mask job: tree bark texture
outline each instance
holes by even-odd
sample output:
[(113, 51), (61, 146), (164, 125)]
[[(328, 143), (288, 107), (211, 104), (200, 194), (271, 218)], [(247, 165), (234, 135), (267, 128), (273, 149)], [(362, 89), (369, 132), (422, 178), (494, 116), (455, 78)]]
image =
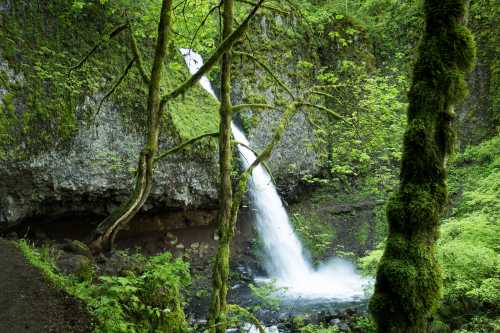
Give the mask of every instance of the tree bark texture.
[(427, 333), (432, 316), (439, 305), (442, 292), (442, 276), (436, 257), (436, 242), (438, 238), (440, 218), (447, 201), (447, 157), (454, 145), (455, 135), (452, 124), (455, 115), (453, 109), (466, 95), (465, 74), (473, 68), (475, 60), (475, 45), (471, 34), (465, 26), (466, 0), (424, 0), (425, 30), (418, 51), (418, 58), (414, 66), (412, 85), (408, 94), (409, 103), (400, 174), (400, 186), (397, 192), (388, 202), (387, 209), (389, 232), (385, 250), (378, 267), (375, 292), (370, 301), (369, 307), (380, 333)]

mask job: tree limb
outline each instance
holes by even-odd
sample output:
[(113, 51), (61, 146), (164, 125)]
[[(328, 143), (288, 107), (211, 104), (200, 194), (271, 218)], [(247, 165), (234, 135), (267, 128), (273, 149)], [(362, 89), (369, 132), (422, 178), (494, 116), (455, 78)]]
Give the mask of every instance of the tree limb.
[(133, 29), (131, 23), (127, 26), (129, 27), (130, 43), (131, 48), (138, 68), (143, 81), (146, 85), (149, 85), (150, 80), (145, 70), (141, 54), (138, 47), (137, 41), (134, 34)]
[[(238, 141), (234, 141), (234, 143), (243, 147), (249, 150), (255, 154), (257, 156), (260, 154), (254, 149), (248, 145), (242, 142)], [(274, 182), (274, 178), (272, 175), (271, 170), (266, 162), (263, 161), (262, 164), (270, 176), (273, 182)]]
[(238, 305), (234, 304), (229, 304), (228, 306), (228, 310), (234, 313), (239, 314), (246, 318), (246, 319), (251, 321), (254, 326), (258, 329), (259, 333), (266, 333), (266, 331), (260, 321), (254, 316), (246, 309)]
[(70, 67), (69, 70), (70, 72), (79, 68), (92, 56), (103, 43), (103, 42), (113, 38), (119, 34), (121, 32), (127, 28), (128, 24), (128, 22), (118, 26), (114, 29), (111, 32), (107, 37), (108, 38), (101, 38), (99, 42), (85, 55), (83, 59), (82, 59), (75, 65)]
[[(284, 15), (290, 15), (291, 13), (277, 7), (275, 7), (271, 5), (263, 5), (262, 8), (277, 12)], [(247, 0), (236, 0), (236, 1), (250, 5), (254, 5), (255, 7), (256, 3), (255, 2)]]
[(338, 98), (338, 97), (324, 92), (313, 90), (311, 90), (310, 93), (326, 97), (332, 99), (336, 100), (339, 104), (343, 104), (343, 101)]
[(201, 28), (206, 22), (208, 18), (214, 11), (222, 6), (223, 2), (223, 0), (220, 0), (219, 4), (211, 8), (207, 13), (201, 22), (198, 26), (191, 40), (190, 45), (190, 50), (198, 33)]
[(257, 103), (255, 104), (242, 104), (236, 105), (232, 107), (233, 112), (238, 112), (244, 109), (249, 108), (254, 109), (258, 108), (263, 109), (276, 109), (273, 105), (265, 104), (261, 104)]
[(314, 108), (315, 108), (321, 111), (325, 112), (333, 117), (338, 120), (345, 121), (343, 122), (349, 123), (346, 119), (334, 111), (330, 109), (323, 106), (301, 101), (302, 102), (297, 102), (298, 105), (303, 106)]
[(247, 28), (250, 21), (265, 1), (266, 0), (259, 0), (256, 6), (251, 11), (240, 25), (229, 36), (225, 38), (212, 55), (198, 71), (182, 84), (161, 98), (161, 107), (163, 108), (168, 101), (184, 93), (201, 79), (217, 62), (220, 58), (243, 34)]
[(249, 53), (240, 51), (234, 51), (233, 53), (236, 55), (244, 56), (249, 58), (259, 65), (262, 69), (263, 69), (275, 80), (277, 84), (283, 88), (291, 97), (292, 99), (296, 99), (294, 95), (284, 82), (279, 79), (264, 62), (259, 59), (253, 55)]
[(206, 137), (216, 137), (220, 134), (217, 132), (213, 132), (211, 133), (206, 133), (192, 138), (182, 143), (175, 147), (169, 149), (162, 153), (157, 156), (154, 160), (156, 162), (165, 157), (169, 155), (177, 152), (183, 149), (189, 145)]
[(242, 174), (239, 179), (236, 191), (233, 197), (233, 204), (231, 208), (231, 214), (232, 228), (236, 227), (235, 226), (240, 203), (247, 190), (247, 183), (251, 176), (254, 169), (262, 162), (269, 158), (275, 146), (280, 140), (286, 128), (286, 126), (291, 118), (297, 111), (297, 103), (292, 103), (288, 107), (280, 120), (278, 127), (277, 127), (271, 140), (261, 154), (258, 155), (256, 159)]
[(129, 63), (122, 74), (112, 87), (105, 95), (101, 100), (95, 113), (93, 117), (95, 119), (100, 111), (103, 104), (105, 100), (111, 96), (127, 75), (130, 69), (134, 63), (136, 59), (134, 57)]

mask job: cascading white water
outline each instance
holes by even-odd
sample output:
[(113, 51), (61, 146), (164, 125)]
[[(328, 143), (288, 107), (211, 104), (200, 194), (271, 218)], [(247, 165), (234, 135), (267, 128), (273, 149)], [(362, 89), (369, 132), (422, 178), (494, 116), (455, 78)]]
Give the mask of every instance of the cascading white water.
[[(284, 294), (289, 297), (318, 298), (324, 298), (344, 300), (352, 300), (363, 296), (365, 287), (369, 281), (363, 278), (356, 273), (353, 265), (347, 261), (335, 258), (315, 269), (304, 255), (301, 243), (295, 234), (290, 223), (289, 218), (270, 176), (264, 168), (259, 165), (254, 169), (249, 186), (249, 191), (251, 202), (256, 213), (257, 229), (262, 240), (267, 258), (265, 263), (267, 271), (270, 277), (276, 280), (278, 286), (286, 288)], [(180, 49), (191, 74), (196, 73), (203, 64), (202, 56), (190, 49)], [(243, 166), (247, 168), (255, 161), (256, 157), (252, 151), (242, 145), (237, 145)], [(233, 122), (232, 130), (235, 140), (249, 146), (249, 142), (242, 131)], [(199, 82), (207, 92), (217, 99), (208, 79), (204, 76)]]

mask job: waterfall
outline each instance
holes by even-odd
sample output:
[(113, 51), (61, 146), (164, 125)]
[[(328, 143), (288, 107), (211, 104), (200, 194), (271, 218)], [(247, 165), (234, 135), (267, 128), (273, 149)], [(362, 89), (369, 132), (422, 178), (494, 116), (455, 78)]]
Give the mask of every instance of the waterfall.
[[(315, 269), (304, 254), (302, 246), (291, 225), (286, 211), (269, 174), (260, 164), (254, 170), (248, 185), (251, 204), (255, 211), (256, 217), (257, 230), (262, 241), (266, 258), (265, 265), (267, 272), (271, 278), (276, 280), (277, 286), (286, 288), (283, 294), (288, 297), (321, 298), (348, 300), (364, 297), (364, 289), (368, 281), (357, 274), (353, 265), (347, 261), (337, 258), (331, 260)], [(195, 73), (203, 64), (202, 56), (190, 49), (180, 49), (191, 74)], [(252, 151), (242, 145), (237, 145), (242, 164), (246, 169), (255, 161), (256, 157)], [(232, 130), (235, 140), (249, 146), (249, 142), (243, 132), (233, 123)], [(217, 99), (209, 80), (204, 76), (199, 83), (212, 96)]]

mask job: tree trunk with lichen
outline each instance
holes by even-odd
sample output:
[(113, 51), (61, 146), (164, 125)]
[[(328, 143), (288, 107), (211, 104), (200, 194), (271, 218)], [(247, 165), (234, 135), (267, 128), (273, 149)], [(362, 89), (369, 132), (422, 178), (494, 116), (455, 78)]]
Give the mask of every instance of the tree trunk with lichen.
[(95, 232), (93, 240), (90, 244), (90, 248), (95, 252), (99, 252), (110, 246), (116, 233), (121, 226), (129, 222), (140, 209), (148, 197), (153, 185), (153, 169), (154, 163), (158, 150), (158, 141), (162, 108), (160, 104), (161, 98), (160, 84), (167, 48), (168, 35), (170, 28), (172, 5), (172, 0), (163, 0), (158, 28), (158, 35), (151, 74), (149, 82), (147, 111), (148, 115), (148, 129), (146, 137), (146, 143), (140, 155), (138, 164), (135, 188), (128, 200), (113, 212), (110, 216), (100, 223)]
[[(213, 265), (212, 285), (213, 283), (209, 317), (209, 323), (210, 331), (214, 333), (221, 333), (226, 332), (227, 324), (227, 315), (228, 309), (227, 298), (229, 271), (230, 244), (233, 234), (233, 230), (231, 218), (231, 213), (233, 202), (232, 184), (231, 180), (232, 162), (232, 156), (231, 141), (232, 135), (231, 126), (232, 118), (231, 91), (231, 47), (222, 55), (221, 82), (221, 96), (220, 115), (219, 138), (219, 159), (220, 181), (219, 198), (218, 229), (219, 241), (217, 254)], [(224, 0), (223, 11), (223, 38), (227, 38), (232, 33), (233, 15), (233, 0)]]
[(441, 272), (436, 259), (435, 246), (439, 232), (439, 220), (447, 201), (447, 157), (454, 145), (455, 135), (452, 124), (454, 117), (454, 106), (466, 96), (465, 74), (473, 68), (475, 57), (475, 48), (473, 38), (465, 26), (467, 0), (424, 0), (425, 30), (418, 52), (418, 58), (414, 68), (412, 85), (408, 95), (409, 101), (407, 127), (404, 139), (399, 191), (388, 201), (387, 211), (389, 234), (384, 253), (378, 267), (375, 292), (370, 301), (370, 311), (375, 320), (378, 333), (420, 333), (427, 332), (432, 317), (440, 302), (442, 286)]

